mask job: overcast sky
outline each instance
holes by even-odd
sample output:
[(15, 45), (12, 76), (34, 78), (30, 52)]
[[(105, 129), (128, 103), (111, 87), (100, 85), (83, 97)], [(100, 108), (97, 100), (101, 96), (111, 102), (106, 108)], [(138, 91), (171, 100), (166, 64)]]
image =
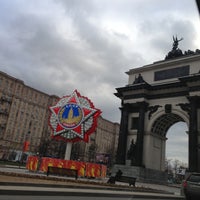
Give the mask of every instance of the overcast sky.
[(180, 38), (184, 38), (179, 47), (184, 51), (189, 49), (194, 50), (200, 47), (200, 23), (198, 11), (194, 0), (96, 0), (0, 0), (0, 70), (24, 81), (25, 84), (49, 94), (54, 94), (60, 96), (69, 95), (76, 89), (84, 96), (90, 97), (96, 107), (102, 110), (102, 116), (111, 121), (116, 122), (120, 122), (120, 100), (112, 94), (116, 92), (115, 88), (124, 86), (128, 83), (128, 78), (125, 72), (131, 68), (140, 67), (159, 60), (163, 60), (172, 47), (172, 36), (176, 35)]

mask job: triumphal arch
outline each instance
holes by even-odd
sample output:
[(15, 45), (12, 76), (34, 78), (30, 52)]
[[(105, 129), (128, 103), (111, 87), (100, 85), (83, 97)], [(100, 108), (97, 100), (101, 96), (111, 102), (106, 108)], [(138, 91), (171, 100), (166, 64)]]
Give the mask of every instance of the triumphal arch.
[(117, 88), (116, 96), (121, 99), (121, 118), (119, 138), (118, 148), (115, 169), (120, 168), (127, 175), (140, 177), (142, 179), (160, 179), (164, 178), (165, 162), (165, 149), (167, 139), (166, 134), (169, 128), (174, 124), (178, 122), (185, 122), (188, 126), (188, 142), (189, 156), (188, 160), (189, 166), (189, 171), (193, 171), (200, 172), (200, 50), (192, 51), (189, 50), (183, 53), (178, 47), (178, 39), (173, 37), (174, 41), (173, 47), (164, 60), (156, 62), (152, 64), (136, 68), (130, 69), (127, 73), (129, 77), (128, 84), (123, 87)]

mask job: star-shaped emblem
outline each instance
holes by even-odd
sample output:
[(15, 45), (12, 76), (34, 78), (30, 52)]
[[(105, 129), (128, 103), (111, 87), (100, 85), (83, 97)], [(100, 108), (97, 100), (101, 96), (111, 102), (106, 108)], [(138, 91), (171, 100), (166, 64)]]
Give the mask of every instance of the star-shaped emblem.
[(55, 106), (50, 107), (51, 114), (50, 117), (49, 121), (50, 125), (53, 130), (53, 137), (57, 139), (63, 139), (67, 141), (74, 141), (83, 140), (87, 142), (88, 140), (88, 136), (96, 129), (97, 123), (97, 117), (101, 114), (100, 110), (95, 108), (92, 102), (86, 97), (81, 96), (77, 91), (76, 89), (72, 94), (71, 96), (66, 96), (60, 99)]

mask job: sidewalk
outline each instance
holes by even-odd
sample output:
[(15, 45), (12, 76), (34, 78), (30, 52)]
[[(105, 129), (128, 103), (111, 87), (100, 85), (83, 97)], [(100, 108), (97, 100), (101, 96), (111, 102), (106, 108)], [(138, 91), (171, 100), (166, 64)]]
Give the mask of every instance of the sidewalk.
[(148, 197), (157, 198), (159, 197), (173, 199), (183, 199), (180, 195), (178, 188), (152, 184), (136, 183), (136, 187), (130, 187), (124, 184), (118, 183), (114, 185), (107, 184), (107, 179), (100, 180), (96, 179), (92, 179), (80, 178), (77, 180), (73, 179), (75, 178), (52, 176), (47, 177), (44, 173), (36, 173), (30, 172), (23, 168), (10, 168), (9, 166), (3, 167), (0, 166), (0, 195), (7, 194), (11, 194), (15, 195), (17, 194), (54, 195), (65, 195), (88, 196), (94, 196), (98, 194), (98, 196), (110, 196), (115, 197), (119, 196), (126, 197), (138, 197), (143, 198)]

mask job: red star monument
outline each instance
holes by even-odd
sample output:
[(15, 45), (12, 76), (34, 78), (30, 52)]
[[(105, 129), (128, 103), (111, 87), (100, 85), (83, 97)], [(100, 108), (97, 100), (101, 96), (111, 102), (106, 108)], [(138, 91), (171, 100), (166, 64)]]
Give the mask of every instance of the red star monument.
[(53, 131), (53, 133), (52, 137), (56, 139), (59, 139), (64, 140), (70, 142), (75, 142), (81, 140), (85, 140), (83, 141), (88, 142), (89, 135), (95, 131), (96, 129), (97, 123), (97, 119), (101, 112), (99, 109), (95, 108), (92, 102), (87, 97), (81, 96), (79, 92), (76, 89), (70, 96), (66, 96), (62, 98), (57, 102), (55, 106), (50, 107), (51, 115), (50, 113), (49, 124)]

